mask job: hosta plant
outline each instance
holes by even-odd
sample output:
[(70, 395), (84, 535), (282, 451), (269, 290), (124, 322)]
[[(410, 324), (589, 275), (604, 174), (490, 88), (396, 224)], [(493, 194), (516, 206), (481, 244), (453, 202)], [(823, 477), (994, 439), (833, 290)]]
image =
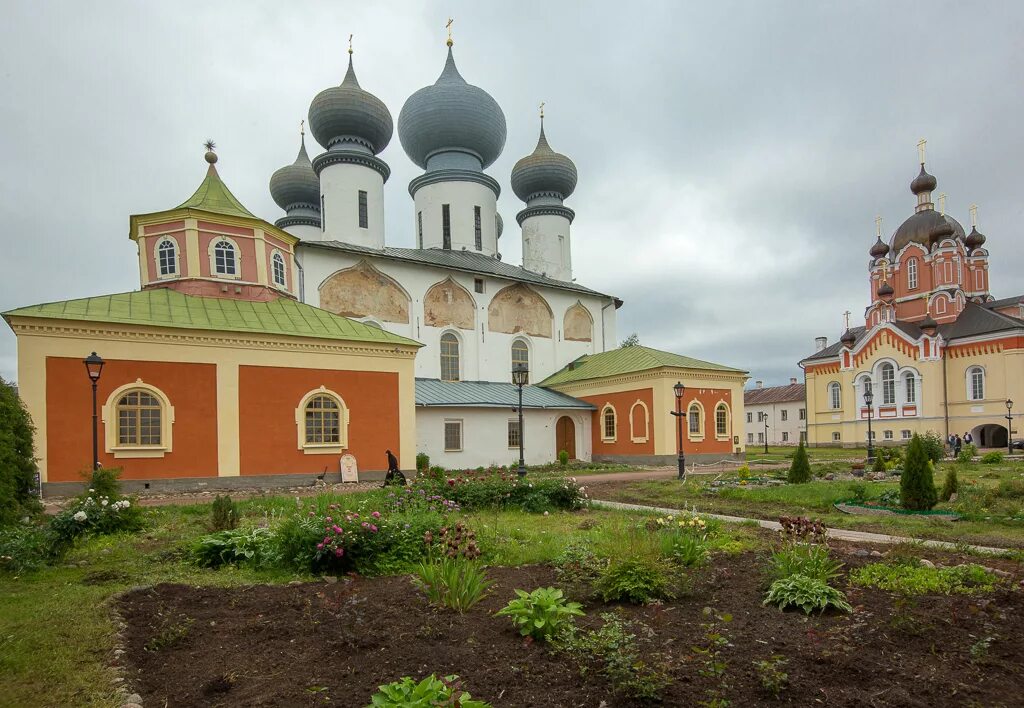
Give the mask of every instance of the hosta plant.
[(572, 624), (574, 616), (580, 616), (584, 614), (579, 603), (565, 601), (562, 590), (551, 587), (537, 589), (529, 593), (516, 589), (517, 598), (512, 600), (496, 614), (500, 616), (509, 616), (514, 624), (523, 636), (529, 636), (537, 640), (544, 640), (561, 635)]
[(367, 708), (424, 708), (443, 707), (476, 708), (491, 708), (490, 704), (477, 700), (473, 700), (468, 692), (462, 691), (458, 675), (452, 675), (440, 678), (433, 674), (418, 682), (410, 676), (378, 687), (378, 692), (371, 697), (371, 702)]
[(844, 594), (821, 580), (803, 575), (795, 574), (772, 583), (764, 603), (776, 605), (781, 609), (796, 607), (809, 614), (813, 611), (823, 612), (830, 607), (847, 612), (853, 611)]

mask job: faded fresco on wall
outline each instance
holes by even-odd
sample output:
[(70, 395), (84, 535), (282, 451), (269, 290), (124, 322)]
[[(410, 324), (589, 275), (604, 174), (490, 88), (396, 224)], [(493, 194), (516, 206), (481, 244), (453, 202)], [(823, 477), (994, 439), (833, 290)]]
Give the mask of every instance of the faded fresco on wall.
[(319, 289), (320, 307), (333, 313), (348, 317), (370, 317), (385, 322), (407, 324), (410, 320), (410, 299), (396, 281), (376, 269), (366, 261), (362, 261), (352, 267), (335, 273), (326, 279)]
[(488, 308), (488, 327), (491, 331), (511, 334), (522, 333), (534, 336), (552, 338), (553, 313), (544, 298), (536, 292), (523, 284), (517, 283), (504, 288), (495, 295)]
[(564, 316), (563, 329), (565, 340), (588, 342), (592, 341), (593, 333), (593, 320), (588, 310), (579, 301), (567, 310)]
[(475, 326), (475, 318), (476, 306), (473, 298), (467, 290), (455, 282), (451, 277), (434, 285), (429, 289), (424, 297), (424, 323), (429, 326), (439, 327), (450, 326), (466, 330), (473, 330)]

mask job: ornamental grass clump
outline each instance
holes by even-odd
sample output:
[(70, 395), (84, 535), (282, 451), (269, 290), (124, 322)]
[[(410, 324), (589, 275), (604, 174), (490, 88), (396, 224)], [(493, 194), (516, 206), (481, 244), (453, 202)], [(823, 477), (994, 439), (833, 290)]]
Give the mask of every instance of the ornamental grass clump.
[(926, 511), (934, 507), (938, 500), (938, 495), (934, 483), (934, 470), (933, 463), (929, 460), (920, 436), (915, 433), (908, 446), (904, 462), (904, 467), (900, 482), (900, 496), (902, 507), (909, 510)]
[(561, 636), (571, 628), (575, 617), (584, 615), (581, 604), (567, 601), (564, 596), (562, 590), (552, 587), (536, 589), (528, 593), (522, 590), (516, 589), (517, 598), (512, 600), (503, 608), (496, 613), (497, 616), (509, 616), (522, 636), (528, 636), (539, 641), (548, 641)]
[(707, 521), (699, 516), (688, 514), (682, 514), (678, 516), (672, 515), (656, 518), (647, 526), (657, 533), (657, 538), (661, 551), (661, 556), (683, 567), (693, 567), (703, 565), (709, 557), (709, 546), (708, 539), (710, 531)]
[(830, 551), (827, 546), (810, 544), (795, 544), (777, 551), (772, 554), (770, 559), (769, 576), (773, 581), (786, 578), (794, 575), (803, 575), (827, 583), (840, 576), (843, 564), (831, 557)]

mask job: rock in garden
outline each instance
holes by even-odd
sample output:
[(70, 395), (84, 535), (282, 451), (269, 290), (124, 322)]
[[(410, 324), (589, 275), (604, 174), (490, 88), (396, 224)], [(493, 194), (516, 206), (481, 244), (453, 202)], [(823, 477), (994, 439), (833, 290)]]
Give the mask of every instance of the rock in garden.
[(932, 562), (926, 559), (920, 559), (919, 564), (920, 565), (924, 567), (931, 568), (935, 568), (935, 564)]
[(884, 554), (877, 550), (871, 550), (870, 552), (870, 556), (873, 557), (883, 557)]
[(999, 569), (990, 567), (984, 567), (984, 570), (997, 576), (1005, 578), (1011, 576), (1012, 574), (1004, 570)]
[(303, 584), (303, 582), (299, 580), (294, 580), (287, 583), (288, 587), (294, 587), (299, 586)]
[(949, 503), (954, 503), (957, 501), (958, 495), (957, 493), (952, 493), (949, 499)]
[(834, 473), (829, 473), (825, 475), (824, 479), (829, 481), (833, 481), (836, 477)]
[(858, 548), (853, 551), (852, 554), (861, 557), (866, 557), (870, 555), (869, 551), (865, 549)]
[(863, 468), (851, 468), (851, 474), (856, 477), (862, 477), (866, 474)]
[(338, 582), (338, 578), (335, 576), (329, 576), (329, 575), (323, 577), (323, 581), (326, 583), (330, 584), (334, 584)]
[(126, 698), (126, 703), (131, 704), (141, 704), (143, 699), (140, 694), (134, 693)]

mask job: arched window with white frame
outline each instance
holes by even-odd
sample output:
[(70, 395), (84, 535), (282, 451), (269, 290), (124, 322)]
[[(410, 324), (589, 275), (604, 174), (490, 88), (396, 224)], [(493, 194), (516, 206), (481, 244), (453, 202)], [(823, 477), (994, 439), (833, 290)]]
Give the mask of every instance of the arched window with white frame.
[(453, 382), (460, 381), (460, 351), (459, 340), (455, 334), (451, 332), (445, 332), (440, 339), (440, 377), (442, 381)]
[(907, 286), (908, 290), (915, 290), (918, 286), (918, 260), (916, 257), (912, 257), (907, 260), (906, 266), (907, 268)]
[(174, 409), (166, 395), (156, 387), (137, 379), (135, 382), (118, 387), (109, 396), (102, 410), (105, 450), (116, 458), (145, 458), (162, 457), (172, 450), (172, 425), (174, 421)]
[(985, 373), (983, 368), (979, 366), (974, 366), (967, 369), (968, 399), (978, 401), (983, 400), (985, 396)]
[(721, 402), (716, 406), (715, 413), (715, 427), (716, 437), (720, 439), (729, 437), (729, 410), (726, 402)]
[(523, 366), (527, 372), (527, 384), (529, 373), (529, 348), (526, 342), (520, 339), (516, 339), (512, 344), (511, 349), (511, 362), (512, 366), (510, 371), (516, 371), (516, 366)]
[(693, 401), (689, 406), (687, 415), (688, 423), (688, 434), (691, 439), (697, 438), (698, 439), (703, 438), (704, 434), (704, 410), (701, 404), (697, 401)]
[(179, 272), (178, 265), (177, 243), (170, 237), (163, 237), (158, 243), (156, 249), (156, 255), (157, 273), (160, 278), (165, 278), (177, 276)]
[(282, 288), (286, 288), (287, 284), (285, 260), (283, 256), (280, 252), (275, 250), (272, 255), (271, 261), (272, 269), (272, 278), (275, 285)]
[(885, 362), (880, 367), (882, 401), (882, 405), (896, 405), (895, 367), (891, 363)]
[(337, 454), (348, 446), (347, 436), (349, 419), (349, 412), (342, 396), (322, 386), (307, 393), (299, 402), (295, 412), (295, 420), (297, 428), (297, 447), (306, 454)]
[(611, 404), (607, 404), (602, 408), (601, 421), (601, 436), (603, 442), (615, 442), (617, 434), (617, 417), (615, 409)]
[(828, 386), (830, 408), (834, 410), (838, 410), (842, 408), (841, 387), (838, 382), (831, 382)]
[(239, 273), (239, 259), (237, 247), (231, 240), (225, 237), (221, 237), (213, 241), (211, 248), (211, 259), (212, 271), (215, 275), (219, 275), (229, 277), (238, 277)]

